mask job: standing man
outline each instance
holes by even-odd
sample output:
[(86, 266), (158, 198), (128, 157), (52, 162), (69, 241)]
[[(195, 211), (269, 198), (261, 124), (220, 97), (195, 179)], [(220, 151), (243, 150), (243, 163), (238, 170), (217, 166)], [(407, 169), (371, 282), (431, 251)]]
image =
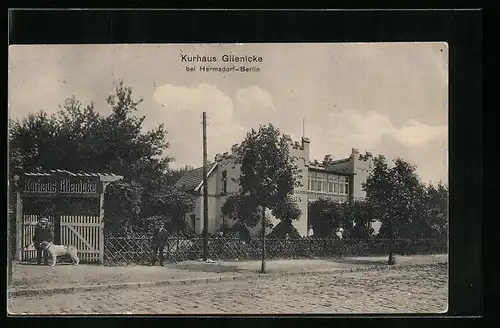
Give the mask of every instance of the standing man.
[(152, 261), (153, 267), (156, 263), (156, 260), (159, 252), (159, 258), (160, 266), (163, 266), (164, 260), (164, 250), (165, 246), (168, 241), (168, 233), (165, 227), (165, 223), (162, 221), (160, 221), (157, 226), (153, 234), (152, 241), (153, 254)]
[(48, 255), (47, 251), (41, 248), (40, 243), (44, 241), (51, 242), (53, 241), (53, 235), (49, 226), (47, 217), (42, 217), (39, 222), (37, 226), (32, 240), (35, 247), (37, 251), (37, 264), (41, 266), (42, 254), (44, 261), (44, 265), (48, 265)]

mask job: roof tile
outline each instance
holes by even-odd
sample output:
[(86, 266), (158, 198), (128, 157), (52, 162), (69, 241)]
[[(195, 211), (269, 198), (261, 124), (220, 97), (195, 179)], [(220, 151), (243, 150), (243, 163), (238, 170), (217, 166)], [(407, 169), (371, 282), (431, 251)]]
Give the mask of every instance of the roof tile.
[[(186, 172), (175, 184), (176, 187), (181, 189), (185, 191), (194, 191), (197, 186), (202, 182), (203, 178), (203, 166)], [(207, 174), (214, 168), (215, 163), (209, 163), (208, 168)]]

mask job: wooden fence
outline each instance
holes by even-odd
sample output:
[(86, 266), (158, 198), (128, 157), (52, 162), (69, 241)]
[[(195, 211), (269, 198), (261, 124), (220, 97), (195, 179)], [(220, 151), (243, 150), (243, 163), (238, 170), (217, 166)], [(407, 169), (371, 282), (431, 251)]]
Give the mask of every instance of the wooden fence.
[(61, 218), (61, 244), (75, 246), (78, 250), (78, 256), (82, 262), (98, 262), (100, 253), (100, 240), (103, 236), (101, 236), (103, 225), (100, 221), (100, 216), (81, 216), (63, 215)]
[[(330, 258), (350, 256), (386, 255), (388, 242), (384, 239), (347, 239), (341, 240), (333, 238), (301, 238), (289, 239), (270, 237), (266, 237), (266, 259), (314, 258)], [(150, 264), (153, 254), (151, 246), (151, 235), (137, 234), (119, 235), (109, 234), (105, 236), (104, 258), (106, 264)], [(261, 238), (256, 238), (246, 242), (234, 237), (210, 236), (209, 241), (209, 258), (213, 260), (257, 260), (261, 258)], [(169, 262), (179, 262), (187, 260), (193, 260), (202, 258), (203, 250), (203, 238), (199, 236), (194, 237), (177, 234), (169, 237), (168, 242), (164, 250), (165, 259)], [(447, 253), (447, 242), (443, 240), (427, 239), (414, 240), (404, 239), (395, 240), (393, 248), (395, 254), (405, 255), (416, 254)]]
[[(101, 253), (105, 250), (101, 246), (101, 240), (103, 237), (103, 225), (100, 221), (99, 216), (65, 215), (61, 215), (58, 223), (54, 217), (48, 217), (52, 234), (59, 234), (58, 237), (54, 235), (54, 239), (60, 244), (64, 245), (73, 246), (78, 249), (78, 255), (82, 263), (86, 263), (99, 262)], [(39, 215), (23, 214), (22, 257), (22, 261), (34, 261), (36, 258), (36, 250), (32, 245), (32, 240), (40, 217)], [(60, 230), (58, 231), (54, 228), (60, 224)]]

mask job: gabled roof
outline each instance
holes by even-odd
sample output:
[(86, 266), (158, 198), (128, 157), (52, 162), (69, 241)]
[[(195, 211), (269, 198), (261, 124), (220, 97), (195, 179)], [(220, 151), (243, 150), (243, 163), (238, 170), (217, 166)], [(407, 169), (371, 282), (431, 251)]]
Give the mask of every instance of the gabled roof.
[[(203, 166), (195, 169), (185, 172), (183, 176), (175, 183), (175, 187), (179, 188), (185, 191), (197, 191), (201, 188), (203, 181)], [(217, 163), (211, 163), (208, 165), (209, 169), (207, 177), (212, 173), (217, 165)]]

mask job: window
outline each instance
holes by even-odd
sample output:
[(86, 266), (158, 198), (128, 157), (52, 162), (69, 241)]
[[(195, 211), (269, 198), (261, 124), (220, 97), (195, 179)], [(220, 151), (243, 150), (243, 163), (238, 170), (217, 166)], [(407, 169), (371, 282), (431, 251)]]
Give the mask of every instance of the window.
[(192, 214), (190, 216), (191, 222), (191, 226), (194, 230), (196, 227), (196, 218), (194, 214)]
[(336, 176), (331, 174), (328, 174), (327, 178), (328, 182), (328, 193), (333, 193), (335, 192), (335, 188)]
[(317, 191), (322, 191), (322, 180), (321, 173), (318, 173), (317, 178)]
[(223, 189), (223, 193), (226, 194), (227, 192), (227, 171), (225, 170), (221, 172), (222, 176)]
[(315, 191), (316, 187), (315, 179), (316, 177), (316, 173), (311, 171), (309, 171), (308, 174), (308, 190)]
[(331, 185), (331, 189), (330, 192), (336, 194), (340, 193), (339, 192), (339, 182), (338, 178), (340, 178), (336, 175), (330, 175), (329, 177), (329, 181)]
[(349, 177), (341, 177), (340, 180), (340, 194), (342, 194), (347, 195), (349, 192), (348, 183), (349, 185)]

